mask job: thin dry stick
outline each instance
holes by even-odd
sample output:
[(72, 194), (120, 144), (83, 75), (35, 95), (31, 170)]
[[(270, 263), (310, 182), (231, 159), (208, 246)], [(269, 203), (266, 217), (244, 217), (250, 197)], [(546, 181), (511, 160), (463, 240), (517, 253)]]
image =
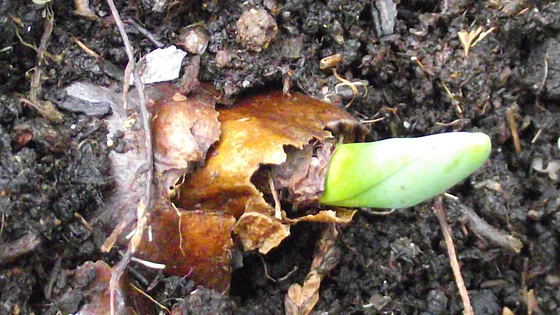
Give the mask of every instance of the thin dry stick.
[(88, 54), (96, 59), (100, 59), (100, 55), (91, 49), (77, 38), (75, 37), (74, 36), (73, 40), (78, 46)]
[(474, 311), (473, 311), (465, 284), (461, 274), (460, 267), (457, 258), (453, 240), (451, 230), (448, 224), (447, 224), (445, 211), (443, 207), (443, 199), (441, 195), (434, 204), (434, 212), (440, 224), (445, 241), (447, 249), (450, 262), (458, 289), (464, 305), (464, 314), (470, 315), (474, 315)]
[(542, 128), (540, 129), (539, 129), (531, 141), (531, 144), (535, 144), (537, 140), (540, 136), (543, 130)]
[(37, 235), (32, 233), (28, 233), (20, 238), (11, 242), (5, 243), (0, 246), (0, 267), (5, 264), (11, 263), (12, 262), (22, 255), (29, 253), (37, 249), (42, 242), (41, 237)]
[(42, 34), (39, 46), (36, 50), (37, 53), (35, 66), (33, 69), (33, 74), (30, 81), (29, 102), (25, 102), (33, 107), (44, 117), (54, 122), (60, 122), (62, 118), (62, 114), (57, 110), (51, 102), (40, 100), (42, 92), (42, 87), (41, 83), (42, 79), (42, 72), (41, 68), (43, 64), (46, 51), (54, 26), (54, 16), (51, 10), (47, 8), (43, 35)]
[(269, 171), (268, 176), (268, 180), (272, 196), (275, 203), (274, 210), (275, 208), (275, 216), (278, 220), (282, 220), (281, 207), (280, 200), (277, 191), (276, 191), (273, 179), (271, 174)]
[(142, 34), (147, 37), (150, 41), (159, 48), (161, 48), (165, 46), (164, 44), (155, 38), (154, 34), (151, 33), (135, 21), (136, 20), (130, 19), (126, 19), (126, 21), (125, 22), (131, 25), (135, 28)]
[(288, 278), (292, 274), (296, 271), (298, 270), (298, 266), (294, 266), (294, 268), (285, 275), (282, 277), (278, 279), (274, 279), (273, 277), (269, 275), (267, 266), (265, 261), (263, 255), (259, 254), (257, 254), (260, 258), (263, 265), (265, 275), (267, 278), (275, 283), (282, 281)]
[(546, 110), (540, 104), (540, 100), (545, 87), (546, 87), (546, 83), (548, 76), (549, 65), (548, 63), (549, 57), (547, 52), (544, 58), (544, 72), (542, 81), (536, 94), (536, 104), (537, 108), (544, 110)]
[(3, 213), (0, 218), (0, 242), (1, 240), (2, 234), (3, 234), (5, 218), (5, 214)]
[(497, 229), (487, 223), (484, 219), (477, 215), (475, 211), (469, 207), (463, 204), (457, 202), (456, 205), (467, 221), (468, 226), (478, 235), (514, 253), (519, 254), (523, 246), (521, 240), (503, 231)]
[(147, 298), (163, 310), (165, 310), (168, 314), (172, 314), (170, 310), (165, 306), (160, 303), (148, 294), (133, 284), (132, 283), (130, 284), (132, 288)]
[[(123, 91), (123, 103), (126, 104), (126, 96), (129, 86), (129, 77), (131, 72), (133, 73), (135, 82), (137, 87), (139, 105), (144, 134), (144, 142), (145, 152), (148, 169), (146, 173), (145, 196), (144, 204), (146, 209), (151, 209), (152, 188), (153, 176), (153, 153), (150, 123), (150, 114), (146, 107), (146, 98), (144, 92), (144, 88), (138, 71), (134, 69), (135, 61), (133, 50), (128, 37), (125, 31), (124, 26), (113, 0), (107, 0), (116, 24), (122, 38), (129, 61), (126, 68), (125, 73)], [(115, 314), (115, 299), (117, 294), (122, 294), (118, 284), (121, 276), (129, 262), (134, 250), (130, 245), (112, 273), (110, 283), (110, 301), (111, 315)], [(141, 224), (137, 224), (137, 229), (136, 233), (142, 234), (141, 228), (145, 225)], [(143, 222), (143, 218), (137, 218), (137, 223)], [(144, 211), (142, 215), (146, 215)]]
[(508, 108), (506, 112), (506, 117), (512, 136), (515, 149), (518, 156), (521, 152), (521, 148), (517, 125), (513, 111), (511, 108)]
[(79, 219), (83, 226), (87, 229), (90, 234), (93, 230), (91, 226), (87, 221), (80, 213), (76, 212), (74, 214), (75, 218)]

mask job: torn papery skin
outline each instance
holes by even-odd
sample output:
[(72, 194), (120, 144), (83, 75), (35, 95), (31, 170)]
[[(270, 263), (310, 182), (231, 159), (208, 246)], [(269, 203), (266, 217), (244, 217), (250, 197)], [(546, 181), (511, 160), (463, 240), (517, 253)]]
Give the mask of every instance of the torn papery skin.
[[(205, 209), (205, 211), (190, 211), (176, 208), (169, 200), (169, 194), (174, 192), (173, 188), (182, 177), (203, 163), (208, 149), (220, 136), (220, 124), (217, 119), (218, 113), (214, 110), (215, 101), (214, 97), (201, 88), (193, 88), (188, 97), (177, 93), (171, 84), (161, 84), (152, 87), (147, 91), (150, 98), (156, 100), (151, 106), (154, 149), (155, 186), (152, 207), (146, 211), (144, 229), (140, 237), (134, 237), (140, 241), (134, 254), (136, 258), (165, 266), (163, 273), (181, 276), (189, 276), (199, 284), (226, 293), (230, 284), (230, 252), (233, 246), (231, 232), (235, 219), (229, 215), (214, 209)], [(104, 246), (106, 251), (116, 243), (124, 244), (128, 241), (122, 238), (134, 228), (136, 206), (142, 197), (141, 180), (146, 164), (142, 154), (142, 131), (134, 126), (134, 116), (133, 104), (129, 104), (129, 112), (120, 107), (113, 108), (114, 115), (107, 122), (112, 133), (122, 135), (117, 145), (121, 148), (111, 154), (117, 187), (112, 197), (108, 199), (107, 206), (118, 224)]]
[[(134, 253), (136, 258), (165, 266), (163, 273), (188, 277), (201, 285), (227, 294), (231, 278), (231, 260), (234, 244), (231, 236), (233, 232), (246, 250), (259, 249), (263, 254), (278, 246), (289, 234), (290, 226), (302, 220), (337, 223), (349, 223), (354, 212), (346, 210), (320, 210), (315, 201), (322, 194), (328, 161), (340, 136), (347, 142), (363, 140), (367, 132), (354, 117), (337, 107), (298, 93), (286, 96), (279, 91), (247, 97), (226, 108), (214, 110), (215, 98), (204, 90), (195, 87), (187, 97), (176, 93), (171, 85), (162, 84), (151, 88), (152, 99), (160, 99), (151, 106), (155, 169), (153, 208), (146, 211), (144, 229)], [(122, 215), (114, 235), (120, 235), (121, 245), (127, 242), (121, 238), (133, 228), (135, 208), (143, 190), (136, 188), (142, 175), (141, 132), (134, 128), (135, 121), (122, 108), (112, 110), (121, 112), (109, 124), (120, 128), (123, 149), (113, 154), (115, 174), (119, 176), (118, 187), (110, 206)], [(266, 177), (267, 171), (275, 177), (273, 190), (286, 189), (290, 203), (300, 205), (304, 210), (293, 218), (276, 215), (270, 196), (272, 189), (259, 183), (260, 191), (253, 182)], [(168, 196), (177, 193), (176, 204), (172, 203)], [(305, 195), (304, 202), (299, 202), (301, 195)], [(119, 240), (115, 237), (109, 244), (113, 244)], [(182, 183), (179, 190), (173, 189)]]
[[(288, 147), (301, 150), (312, 141), (335, 141), (339, 135), (344, 135), (345, 141), (362, 140), (367, 132), (352, 115), (335, 106), (298, 93), (283, 95), (281, 91), (273, 91), (268, 93), (250, 96), (240, 100), (231, 107), (219, 109), (222, 134), (220, 140), (210, 151), (205, 166), (191, 175), (181, 187), (179, 197), (176, 201), (178, 207), (189, 209), (219, 209), (239, 218), (233, 231), (239, 238), (245, 250), (259, 249), (260, 253), (267, 253), (289, 235), (289, 225), (294, 222), (279, 219), (272, 204), (265, 199), (264, 193), (255, 186), (255, 178), (264, 177), (255, 175), (263, 164), (272, 167), (285, 163), (288, 159), (286, 152)], [(346, 215), (337, 222), (349, 222)], [(300, 161), (305, 164), (310, 162), (304, 158)], [(324, 178), (316, 178), (317, 181), (324, 182)], [(264, 187), (263, 183), (258, 183), (258, 187)], [(288, 177), (297, 172), (289, 172)]]
[(202, 165), (209, 147), (220, 137), (220, 124), (218, 120), (218, 113), (214, 108), (214, 100), (209, 96), (196, 94), (189, 97), (176, 93), (171, 100), (154, 104), (152, 111), (152, 128), (154, 136), (154, 165), (162, 187), (173, 187), (179, 179), (190, 171), (197, 165)]

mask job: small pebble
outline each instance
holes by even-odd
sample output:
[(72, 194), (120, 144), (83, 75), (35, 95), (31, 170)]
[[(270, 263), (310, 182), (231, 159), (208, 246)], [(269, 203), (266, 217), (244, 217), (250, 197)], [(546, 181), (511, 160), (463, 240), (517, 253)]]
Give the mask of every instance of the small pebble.
[(277, 36), (278, 32), (277, 24), (273, 17), (264, 9), (254, 10), (256, 9), (250, 9), (252, 10), (245, 11), (237, 22), (237, 40), (250, 50), (259, 52), (263, 49), (267, 48), (271, 41)]
[(188, 26), (182, 29), (179, 39), (178, 45), (183, 46), (187, 51), (191, 53), (200, 55), (204, 53), (208, 45), (209, 39), (209, 34), (207, 30), (203, 26), (199, 25), (193, 26)]
[(216, 53), (216, 65), (220, 68), (226, 67), (230, 65), (231, 59), (231, 55), (228, 51), (224, 50), (221, 50)]

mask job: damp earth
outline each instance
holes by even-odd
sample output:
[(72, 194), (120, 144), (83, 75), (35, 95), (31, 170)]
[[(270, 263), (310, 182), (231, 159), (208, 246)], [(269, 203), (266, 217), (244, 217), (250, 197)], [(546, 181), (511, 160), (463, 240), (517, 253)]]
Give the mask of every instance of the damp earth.
[[(344, 108), (369, 128), (371, 140), (459, 131), (481, 131), (491, 136), (493, 147), (489, 161), (478, 171), (448, 191), (462, 204), (446, 203), (445, 207), (463, 276), (475, 314), (520, 313), (556, 313), (560, 307), (560, 270), (559, 266), (560, 206), (558, 175), (560, 126), (560, 11), (560, 1), (414, 1), (343, 1), (183, 1), (116, 1), (137, 58), (158, 48), (174, 45), (187, 52), (182, 69), (197, 63), (198, 79), (219, 91), (225, 103), (251, 93), (279, 90), (300, 92)], [(104, 253), (101, 249), (112, 229), (106, 203), (117, 188), (109, 154), (125, 150), (116, 143), (108, 143), (107, 117), (111, 115), (110, 100), (91, 106), (69, 102), (66, 88), (77, 81), (104, 87), (122, 87), (128, 57), (106, 1), (53, 1), (43, 4), (10, 0), (0, 3), (0, 266), (0, 314), (42, 314), (75, 313), (91, 300), (91, 269), (108, 278), (107, 270), (87, 262), (103, 261), (111, 267), (119, 262), (123, 248)], [(339, 263), (323, 277), (313, 314), (462, 314), (463, 307), (449, 262), (443, 236), (433, 210), (433, 199), (383, 216), (366, 210), (356, 212), (351, 223), (340, 228), (335, 247), (339, 250)], [(291, 284), (304, 282), (323, 226), (318, 222), (302, 222), (292, 228), (290, 236), (265, 255), (251, 250), (234, 255), (229, 296), (200, 286), (188, 277), (168, 276), (133, 262), (125, 280), (141, 288), (163, 307), (179, 309), (183, 314), (283, 314), (285, 295)], [(517, 252), (490, 241), (471, 228), (462, 207), (472, 210), (497, 231), (521, 240), (523, 247)], [(321, 59), (338, 54), (342, 57), (333, 68), (322, 69)], [(149, 308), (155, 314), (163, 310), (154, 303)]]

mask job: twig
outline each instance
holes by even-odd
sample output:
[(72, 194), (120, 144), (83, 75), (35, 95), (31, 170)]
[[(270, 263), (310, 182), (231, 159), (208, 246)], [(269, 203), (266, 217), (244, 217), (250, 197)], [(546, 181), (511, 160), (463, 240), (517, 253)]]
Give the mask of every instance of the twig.
[(435, 125), (446, 127), (451, 127), (459, 125), (463, 123), (469, 122), (467, 121), (469, 120), (464, 118), (460, 118), (453, 121), (447, 123), (439, 122), (435, 122)]
[(544, 58), (544, 72), (542, 81), (536, 93), (536, 104), (537, 108), (544, 110), (546, 110), (540, 104), (540, 100), (543, 92), (546, 86), (546, 82), (548, 77), (549, 65), (548, 63), (549, 57), (547, 52)]
[(21, 99), (26, 103), (34, 108), (44, 117), (53, 122), (58, 122), (62, 120), (62, 115), (54, 106), (50, 101), (43, 101), (39, 99), (42, 93), (41, 79), (42, 75), (41, 67), (43, 64), (45, 54), (54, 26), (54, 17), (51, 10), (47, 8), (46, 13), (44, 31), (41, 37), (39, 46), (36, 50), (37, 53), (36, 58), (35, 66), (33, 69), (33, 74), (31, 78), (30, 84), (29, 101), (25, 102), (27, 100)]
[[(15, 34), (21, 44), (33, 50), (37, 53), (38, 53), (38, 48), (33, 44), (27, 42), (21, 37), (17, 28), (15, 28)], [(56, 62), (60, 62), (62, 59), (62, 57), (58, 55), (53, 55), (48, 52), (49, 51), (44, 51), (43, 53), (45, 57), (47, 57), (52, 60), (50, 61)], [(3, 52), (6, 48), (10, 48), (12, 46), (9, 46), (2, 49)]]
[(517, 238), (502, 231), (498, 230), (489, 224), (475, 213), (471, 208), (463, 204), (456, 202), (454, 202), (465, 217), (470, 228), (477, 234), (517, 254), (519, 254), (524, 244)]
[(75, 218), (79, 219), (83, 226), (91, 233), (93, 230), (91, 226), (80, 213), (76, 212), (74, 214)]
[(433, 209), (436, 216), (440, 224), (445, 241), (450, 262), (451, 267), (454, 275), (456, 284), (463, 302), (464, 308), (464, 314), (469, 315), (474, 315), (474, 311), (473, 311), (465, 284), (461, 274), (460, 267), (457, 258), (453, 240), (452, 237), (451, 229), (447, 223), (445, 211), (443, 207), (443, 199), (440, 195), (440, 197), (436, 199)]
[(470, 46), (473, 47), (476, 45), (485, 38), (491, 33), (498, 28), (494, 27), (491, 27), (489, 30), (485, 31), (482, 32), (478, 37)]
[(134, 20), (130, 18), (129, 18), (125, 20), (125, 23), (132, 25), (135, 28), (142, 34), (148, 38), (155, 45), (159, 48), (161, 48), (165, 46), (163, 43), (156, 39), (154, 35), (143, 27), (138, 23)]
[(446, 93), (450, 99), (453, 105), (454, 104), (456, 106), (456, 110), (459, 115), (462, 116), (463, 116), (463, 111), (459, 103), (455, 97), (454, 93), (451, 92), (445, 83), (446, 82), (441, 81), (443, 87)]
[(268, 174), (268, 180), (272, 196), (275, 204), (274, 206), (275, 214), (275, 218), (279, 220), (282, 220), (281, 207), (280, 200), (277, 192), (275, 188), (274, 181), (270, 172)]
[(16, 259), (22, 255), (26, 254), (35, 250), (42, 242), (40, 236), (36, 235), (32, 233), (29, 233), (14, 241), (0, 245), (0, 266), (12, 262)]
[[(145, 185), (144, 207), (137, 207), (139, 208), (151, 209), (152, 188), (153, 176), (153, 153), (150, 123), (150, 114), (146, 107), (146, 99), (142, 82), (138, 71), (134, 69), (135, 61), (133, 50), (118, 11), (113, 0), (107, 0), (116, 24), (122, 38), (129, 61), (126, 67), (124, 80), (123, 93), (123, 102), (126, 107), (127, 93), (129, 86), (129, 77), (132, 71), (137, 88), (141, 122), (143, 126), (144, 136), (144, 145), (147, 164), (146, 180)], [(115, 301), (117, 293), (123, 295), (118, 284), (121, 276), (129, 262), (135, 249), (134, 238), (129, 243), (129, 247), (119, 263), (113, 270), (110, 282), (110, 301), (111, 315), (115, 314)], [(145, 226), (145, 211), (138, 211), (136, 231), (137, 237), (141, 237), (143, 227)]]
[(3, 233), (4, 227), (5, 218), (5, 214), (3, 212), (0, 218), (0, 241), (1, 243), (1, 238)]
[(418, 58), (417, 56), (414, 56), (410, 57), (410, 60), (417, 63), (423, 71), (429, 75), (429, 76), (433, 77), (435, 75), (434, 72), (429, 69), (426, 68)]
[(39, 46), (37, 50), (35, 69), (31, 82), (30, 97), (32, 102), (35, 103), (38, 99), (41, 92), (41, 71), (39, 67), (43, 64), (44, 55), (54, 27), (54, 18), (52, 12), (49, 10), (47, 10), (47, 15), (45, 19), (45, 28), (41, 38)]
[(73, 40), (79, 47), (89, 55), (93, 57), (101, 66), (103, 70), (107, 75), (112, 77), (120, 81), (124, 81), (124, 75), (122, 70), (118, 67), (112, 63), (106, 60), (101, 56), (97, 53), (91, 49), (77, 38), (74, 36)]
[(172, 314), (170, 310), (168, 308), (157, 301), (145, 292), (136, 286), (134, 284), (130, 283), (131, 287), (138, 292), (143, 295), (159, 307), (163, 310), (165, 310), (168, 314)]
[(516, 153), (519, 155), (521, 152), (521, 148), (518, 131), (517, 126), (517, 125), (513, 111), (511, 108), (508, 108), (506, 112), (506, 119), (508, 124), (510, 128)]
[(386, 118), (385, 117), (382, 117), (374, 119), (360, 120), (361, 125), (362, 124), (374, 124), (378, 122), (382, 121)]
[(77, 38), (75, 37), (74, 36), (73, 41), (88, 54), (96, 59), (99, 59), (100, 57), (101, 56), (87, 46)]
[(540, 136), (543, 130), (544, 129), (540, 128), (535, 135), (531, 141), (531, 145), (532, 144), (536, 143), (537, 140)]

